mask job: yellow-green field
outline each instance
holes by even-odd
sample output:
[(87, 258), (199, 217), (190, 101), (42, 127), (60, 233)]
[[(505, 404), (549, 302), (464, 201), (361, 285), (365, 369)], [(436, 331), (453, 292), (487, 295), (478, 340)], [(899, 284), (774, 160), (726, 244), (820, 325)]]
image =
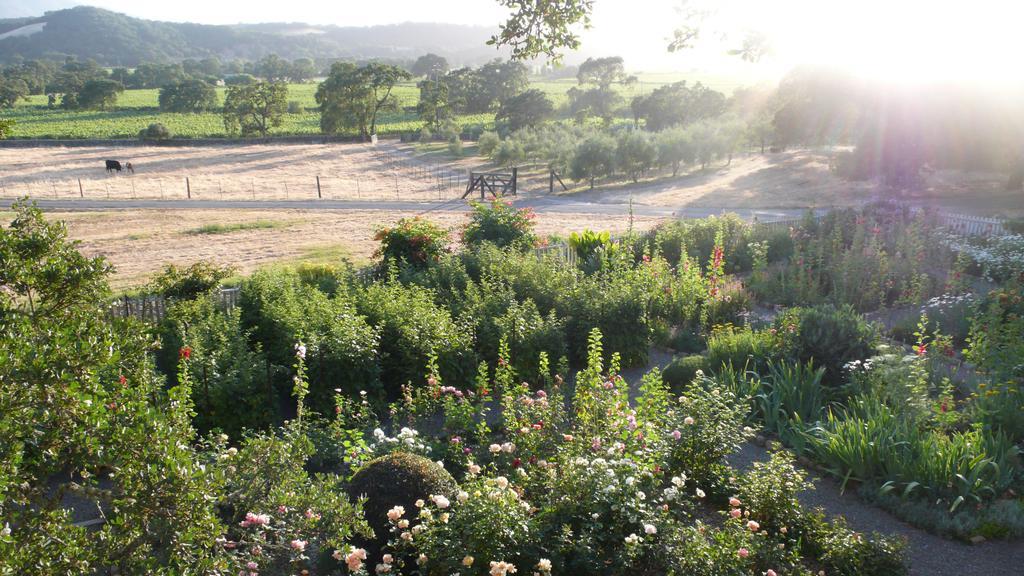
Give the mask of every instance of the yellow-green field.
[[(68, 111), (60, 109), (48, 109), (46, 95), (35, 95), (0, 114), (16, 121), (11, 138), (93, 139), (133, 138), (149, 124), (158, 122), (167, 126), (175, 137), (194, 138), (218, 138), (227, 136), (219, 112), (192, 114), (167, 113), (158, 110), (158, 89), (125, 90), (120, 96), (114, 109), (105, 111)], [(319, 118), (314, 97), (317, 83), (302, 84), (289, 84), (288, 101), (297, 102), (303, 109), (302, 113), (286, 114), (282, 125), (271, 131), (277, 135), (319, 134)], [(414, 81), (398, 85), (394, 92), (398, 100), (399, 111), (383, 113), (378, 122), (378, 134), (388, 135), (419, 130), (422, 124), (414, 111), (419, 94)], [(679, 74), (644, 74), (633, 85), (619, 87), (627, 103), (633, 97), (669, 83), (684, 79), (693, 82), (699, 81), (727, 93), (736, 87), (730, 80)], [(567, 91), (577, 85), (574, 78), (556, 80), (535, 80), (530, 86), (543, 90), (560, 110), (568, 103)], [(476, 125), (489, 129), (494, 123), (494, 114), (460, 115), (456, 120), (462, 127)], [(225, 88), (218, 88), (219, 103), (223, 102)]]

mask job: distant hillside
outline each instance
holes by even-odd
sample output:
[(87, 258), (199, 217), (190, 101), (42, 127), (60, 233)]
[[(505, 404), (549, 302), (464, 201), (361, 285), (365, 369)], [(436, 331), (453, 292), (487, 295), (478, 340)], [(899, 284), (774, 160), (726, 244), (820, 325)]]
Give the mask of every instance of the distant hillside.
[(158, 62), (215, 56), (223, 60), (238, 59), (255, 60), (273, 52), (287, 59), (305, 57), (321, 60), (336, 58), (366, 59), (370, 58), (411, 59), (429, 51), (442, 55), (455, 65), (478, 64), (498, 56), (499, 52), (484, 44), (494, 31), (486, 27), (430, 23), (411, 23), (366, 27), (346, 27), (291, 23), (222, 26), (151, 21), (93, 7), (79, 6), (74, 8), (52, 11), (35, 18), (0, 19), (0, 62), (39, 58), (62, 59), (67, 56), (95, 60), (104, 66), (133, 66), (143, 62)]

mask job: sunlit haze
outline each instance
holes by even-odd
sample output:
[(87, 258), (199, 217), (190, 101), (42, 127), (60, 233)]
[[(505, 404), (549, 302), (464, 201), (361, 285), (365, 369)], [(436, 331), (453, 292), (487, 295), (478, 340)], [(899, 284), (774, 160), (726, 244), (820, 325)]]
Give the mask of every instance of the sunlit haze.
[[(799, 64), (824, 64), (856, 73), (870, 79), (904, 82), (967, 81), (997, 84), (1016, 83), (1015, 61), (1024, 48), (1019, 28), (1024, 18), (1024, 3), (1003, 1), (866, 0), (855, 2), (832, 0), (787, 0), (767, 2), (756, 0), (696, 0), (686, 3), (675, 0), (595, 0), (592, 28), (582, 33), (584, 55), (623, 55), (630, 69), (648, 71), (712, 71), (724, 75), (754, 79), (776, 77)], [(142, 18), (219, 24), (269, 22), (298, 22), (360, 26), (405, 22), (436, 22), (496, 26), (508, 13), (493, 0), (399, 0), (323, 2), (300, 0), (284, 3), (216, 2), (181, 0), (174, 2), (142, 2), (126, 0), (97, 0), (92, 4)], [(680, 6), (709, 11), (696, 47), (673, 54), (665, 50), (673, 31), (682, 21)], [(740, 45), (747, 31), (759, 31), (767, 36), (773, 51), (754, 64), (726, 54)], [(44, 9), (73, 5), (56, 1), (32, 2), (13, 0), (0, 9), (0, 16), (33, 15)]]

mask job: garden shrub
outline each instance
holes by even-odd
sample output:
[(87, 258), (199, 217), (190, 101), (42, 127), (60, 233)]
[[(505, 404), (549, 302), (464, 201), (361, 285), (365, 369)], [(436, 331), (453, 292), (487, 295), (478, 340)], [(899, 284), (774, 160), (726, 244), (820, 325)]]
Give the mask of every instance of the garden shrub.
[(614, 243), (611, 240), (610, 233), (606, 231), (596, 232), (587, 229), (580, 233), (572, 232), (569, 239), (569, 247), (574, 250), (579, 260), (585, 263), (600, 255), (601, 252), (607, 252), (613, 250)]
[(676, 429), (680, 432), (680, 439), (672, 443), (671, 453), (667, 459), (671, 470), (689, 470), (697, 479), (706, 479), (712, 476), (716, 466), (724, 462), (727, 456), (739, 450), (741, 443), (751, 435), (749, 429), (744, 427), (746, 412), (745, 399), (736, 397), (731, 391), (719, 389), (713, 380), (706, 377), (693, 381), (684, 388), (676, 408), (680, 421)]
[(305, 286), (312, 286), (329, 297), (334, 297), (342, 287), (351, 281), (353, 276), (350, 268), (342, 268), (328, 264), (317, 264), (303, 263), (294, 268), (299, 280)]
[(662, 376), (665, 382), (674, 389), (678, 389), (687, 385), (697, 378), (698, 372), (702, 372), (707, 369), (707, 363), (705, 357), (701, 355), (691, 355), (673, 360), (662, 372)]
[(256, 272), (242, 287), (239, 300), (240, 316), (243, 328), (249, 332), (252, 344), (261, 346), (273, 368), (274, 379), (279, 388), (289, 389), (297, 344), (302, 343), (307, 347), (307, 359), (310, 387), (310, 402), (316, 412), (325, 413), (333, 409), (334, 389), (340, 389), (350, 396), (365, 390), (377, 399), (383, 391), (380, 384), (381, 366), (378, 361), (381, 338), (379, 333), (357, 309), (356, 305), (346, 294), (330, 298), (316, 288), (303, 283), (299, 275), (291, 270)]
[(564, 310), (559, 305), (571, 293), (580, 275), (579, 270), (556, 257), (539, 258), (529, 253), (524, 254), (503, 251), (493, 246), (485, 245), (475, 251), (461, 254), (468, 274), (475, 280), (480, 281), (484, 276), (501, 281), (511, 287), (520, 300), (530, 299), (535, 302), (540, 313), (546, 315), (552, 310), (559, 309), (559, 314), (564, 316)]
[(165, 298), (179, 300), (191, 300), (210, 293), (221, 286), (221, 283), (233, 273), (233, 269), (229, 267), (223, 267), (209, 261), (201, 260), (183, 268), (173, 264), (166, 265), (163, 270), (152, 279), (148, 287), (149, 292), (161, 295)]
[(151, 123), (144, 129), (140, 130), (138, 136), (140, 140), (166, 140), (172, 137), (171, 131), (162, 123)]
[(748, 327), (740, 328), (726, 325), (716, 328), (707, 339), (706, 365), (713, 373), (725, 368), (738, 370), (747, 370), (760, 373), (767, 367), (768, 361), (779, 353), (779, 339), (767, 330), (754, 330)]
[(798, 499), (798, 494), (813, 487), (806, 479), (806, 473), (794, 466), (794, 458), (788, 451), (778, 450), (771, 453), (768, 461), (753, 463), (747, 471), (735, 477), (735, 496), (740, 503), (735, 507), (747, 513), (763, 527), (774, 533), (785, 526), (789, 530), (798, 529), (801, 525), (804, 514)]
[[(194, 391), (191, 366), (183, 368), (177, 383), (169, 388), (151, 366), (152, 337), (134, 321), (111, 321), (103, 311), (109, 268), (102, 259), (81, 257), (62, 225), (47, 222), (39, 211), (19, 204), (12, 227), (0, 230), (0, 353), (5, 366), (0, 372), (0, 443), (0, 553), (4, 570), (14, 574), (88, 574), (98, 570), (128, 574), (239, 573), (251, 563), (273, 571), (309, 566), (307, 552), (344, 548), (350, 535), (362, 529), (361, 511), (343, 496), (335, 478), (313, 479), (304, 469), (305, 452), (301, 417), (284, 429), (243, 439), (237, 448), (228, 446), (226, 436), (198, 437), (191, 426)], [(77, 523), (83, 519), (100, 516), (106, 521), (88, 528)], [(184, 363), (194, 360), (190, 347), (177, 351)], [(73, 507), (54, 494), (75, 495)], [(202, 302), (188, 304), (201, 314)], [(213, 320), (211, 332), (222, 332)]]
[(416, 285), (404, 286), (396, 281), (371, 284), (356, 295), (358, 310), (379, 335), (379, 347), (381, 379), (390, 398), (396, 398), (401, 386), (411, 382), (420, 383), (426, 377), (428, 362), (432, 355), (436, 356), (440, 375), (444, 380), (454, 382), (464, 381), (475, 373), (476, 361), (471, 334), (465, 327), (457, 324), (449, 312), (434, 303), (435, 295), (429, 290)]
[(485, 131), (480, 136), (478, 140), (478, 152), (480, 156), (488, 157), (492, 155), (501, 142), (500, 136), (496, 133), (491, 131)]
[(447, 244), (449, 240), (447, 232), (428, 220), (418, 217), (401, 219), (392, 227), (382, 227), (377, 230), (375, 239), (382, 243), (375, 254), (385, 266), (392, 263), (399, 266), (411, 266), (415, 268), (423, 268), (439, 261), (442, 255), (448, 251)]
[[(430, 513), (419, 526), (425, 528), (415, 539), (415, 551), (429, 559), (429, 570), (423, 573), (441, 575), (465, 573), (482, 573), (487, 570), (489, 562), (499, 561), (524, 568), (536, 564), (528, 559), (536, 556), (539, 533), (535, 526), (537, 520), (530, 513), (517, 493), (508, 487), (507, 481), (490, 478), (470, 477), (461, 488), (461, 502), (455, 506), (450, 504), (457, 499), (449, 494), (447, 505), (445, 500), (427, 498), (422, 511)], [(412, 517), (421, 512), (420, 508), (407, 509), (407, 516)], [(403, 532), (394, 521), (394, 534)], [(465, 558), (473, 558), (471, 566), (466, 565)], [(439, 492), (431, 492), (432, 495), (446, 495)], [(410, 560), (416, 558), (411, 554), (407, 554)]]
[[(215, 302), (209, 297), (190, 301), (180, 301), (169, 307), (161, 328), (164, 371), (168, 374), (177, 374), (184, 369), (193, 383), (192, 394), (196, 412), (192, 424), (201, 432), (220, 431), (235, 439), (240, 438), (244, 430), (262, 430), (280, 422), (278, 399), (266, 368), (266, 359), (258, 346), (255, 351), (249, 347), (249, 335), (242, 329), (239, 308), (226, 311), (217, 310)], [(180, 358), (179, 350), (190, 349), (190, 358), (186, 361)]]
[(617, 264), (599, 273), (581, 278), (569, 293), (564, 295), (559, 305), (559, 314), (568, 318), (567, 329), (570, 360), (579, 363), (587, 356), (585, 335), (597, 327), (605, 336), (606, 349), (619, 353), (624, 366), (644, 365), (647, 361), (652, 329), (648, 307), (648, 285), (643, 280), (644, 272), (640, 269)]
[(1020, 282), (1011, 282), (991, 292), (979, 302), (969, 335), (969, 346), (966, 352), (967, 359), (973, 362), (991, 378), (994, 383), (1014, 382), (1019, 383), (1024, 381), (1024, 289)]
[(530, 381), (540, 381), (542, 375), (537, 372), (538, 360), (542, 352), (552, 359), (557, 359), (567, 355), (565, 320), (558, 317), (553, 310), (546, 317), (540, 314), (535, 303), (529, 297), (520, 303), (511, 289), (498, 283), (485, 280), (480, 284), (473, 284), (466, 290), (461, 319), (474, 327), (475, 350), (481, 358), (498, 360), (499, 356), (499, 343), (504, 337), (511, 357), (502, 360), (510, 362), (519, 378)]
[(781, 338), (783, 349), (786, 355), (800, 362), (814, 361), (815, 365), (826, 369), (824, 383), (833, 386), (839, 386), (843, 380), (843, 368), (848, 362), (865, 359), (874, 353), (877, 340), (877, 330), (849, 305), (837, 306), (829, 305), (792, 309), (776, 319), (774, 329)]
[(875, 533), (868, 537), (850, 530), (842, 517), (834, 517), (827, 520), (820, 514), (811, 519), (804, 528), (808, 542), (806, 547), (820, 550), (820, 562), (829, 573), (841, 574), (845, 576), (871, 576), (882, 575), (901, 576), (909, 573), (903, 558), (906, 543), (894, 537), (888, 537)]
[(388, 540), (390, 533), (387, 512), (395, 506), (402, 506), (410, 518), (419, 513), (415, 503), (432, 495), (440, 495), (453, 500), (459, 487), (450, 473), (436, 463), (423, 456), (397, 451), (369, 461), (352, 476), (347, 488), (348, 495), (354, 499), (366, 497), (364, 508), (367, 520), (374, 533), (373, 547), (379, 550)]
[(522, 250), (531, 248), (537, 240), (532, 230), (534, 215), (530, 208), (522, 209), (514, 208), (511, 203), (496, 199), (488, 204), (477, 202), (472, 203), (473, 212), (470, 217), (470, 221), (463, 230), (462, 239), (467, 246), (474, 247), (488, 241), (501, 248), (512, 247)]
[(678, 220), (662, 224), (641, 236), (641, 244), (645, 248), (653, 248), (674, 266), (680, 265), (686, 255), (695, 262), (705, 262), (712, 254), (719, 241), (726, 255), (725, 271), (730, 274), (748, 271), (752, 268), (752, 255), (748, 245), (751, 240), (753, 228), (734, 214), (691, 220)]

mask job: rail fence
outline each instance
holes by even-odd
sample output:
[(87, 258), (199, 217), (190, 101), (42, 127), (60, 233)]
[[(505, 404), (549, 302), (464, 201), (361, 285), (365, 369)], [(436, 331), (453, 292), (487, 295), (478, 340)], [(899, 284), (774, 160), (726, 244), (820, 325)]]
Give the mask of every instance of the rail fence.
[[(147, 295), (130, 297), (126, 295), (109, 303), (107, 311), (109, 318), (127, 318), (132, 317), (143, 321), (158, 322), (165, 317), (168, 304), (168, 299), (161, 295)], [(230, 310), (237, 305), (241, 288), (223, 288), (215, 294), (217, 306), (223, 310)]]
[[(1003, 219), (938, 211), (932, 213), (937, 223), (950, 231), (963, 236), (987, 236), (1004, 234), (1008, 232)], [(755, 218), (754, 224), (769, 229), (786, 229), (800, 225), (805, 221), (806, 215), (797, 218), (789, 217), (762, 220)], [(813, 215), (814, 220), (819, 220), (828, 212), (818, 212)], [(910, 210), (914, 213), (920, 213), (923, 209), (913, 206)]]
[(361, 174), (265, 178), (240, 175), (207, 175), (153, 176), (121, 173), (98, 178), (76, 178), (32, 180), (12, 180), (0, 178), (0, 198), (66, 199), (233, 200), (359, 200), (444, 201), (461, 197), (468, 182), (468, 173), (434, 162), (416, 160), (399, 151), (378, 148), (372, 151), (372, 159)]

